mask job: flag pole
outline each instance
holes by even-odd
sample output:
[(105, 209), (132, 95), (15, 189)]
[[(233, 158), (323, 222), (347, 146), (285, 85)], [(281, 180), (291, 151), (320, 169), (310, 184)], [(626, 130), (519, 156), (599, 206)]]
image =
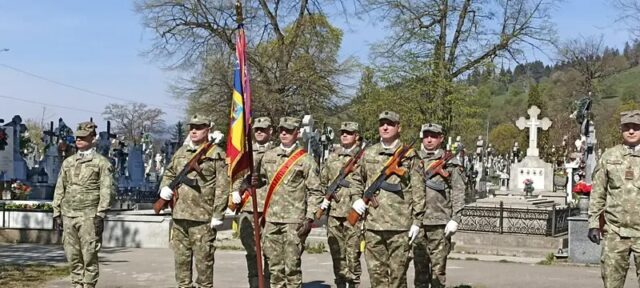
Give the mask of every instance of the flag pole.
[[(261, 243), (261, 226), (258, 211), (256, 187), (250, 184), (250, 193), (252, 201), (254, 236), (258, 281), (258, 288), (264, 288), (263, 259)], [(245, 142), (247, 149), (247, 155), (249, 158), (249, 179), (252, 179), (255, 172), (253, 157), (251, 111), (246, 111), (252, 107), (248, 106), (244, 106), (243, 113), (246, 128), (245, 133)], [(238, 55), (239, 59), (240, 57), (244, 58), (239, 60), (240, 64), (243, 92), (243, 97), (250, 100), (251, 95), (249, 87), (247, 87), (249, 83), (247, 78), (249, 74), (246, 70), (248, 66), (246, 62), (245, 53), (247, 51), (243, 51), (242, 55)], [(237, 0), (235, 5), (236, 11), (236, 21), (238, 25), (238, 32), (240, 33), (244, 30), (242, 5), (240, 0)], [(246, 43), (244, 43), (242, 49), (246, 49)], [(245, 37), (244, 32), (242, 36), (243, 39)], [(246, 105), (247, 101), (244, 101)], [(236, 43), (237, 48), (238, 43)]]

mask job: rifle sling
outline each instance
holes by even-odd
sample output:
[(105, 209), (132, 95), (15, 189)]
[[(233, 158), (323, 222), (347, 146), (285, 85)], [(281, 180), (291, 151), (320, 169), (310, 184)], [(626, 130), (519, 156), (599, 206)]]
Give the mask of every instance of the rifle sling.
[(281, 184), (285, 177), (291, 169), (290, 168), (307, 153), (304, 150), (299, 148), (299, 149), (291, 154), (283, 164), (279, 167), (274, 176), (269, 186), (265, 200), (263, 211), (262, 220), (261, 222), (265, 222), (270, 202), (273, 194)]

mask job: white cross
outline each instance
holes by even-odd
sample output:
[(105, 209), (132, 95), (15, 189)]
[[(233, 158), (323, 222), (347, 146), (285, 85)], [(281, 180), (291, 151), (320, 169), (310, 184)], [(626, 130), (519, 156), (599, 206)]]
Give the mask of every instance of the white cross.
[(516, 126), (521, 130), (529, 127), (529, 146), (527, 150), (527, 156), (538, 157), (539, 155), (539, 151), (537, 147), (537, 129), (540, 128), (543, 130), (547, 130), (551, 126), (552, 122), (546, 117), (545, 117), (539, 121), (538, 116), (541, 111), (537, 106), (533, 105), (527, 111), (530, 118), (528, 120), (521, 116), (516, 122)]

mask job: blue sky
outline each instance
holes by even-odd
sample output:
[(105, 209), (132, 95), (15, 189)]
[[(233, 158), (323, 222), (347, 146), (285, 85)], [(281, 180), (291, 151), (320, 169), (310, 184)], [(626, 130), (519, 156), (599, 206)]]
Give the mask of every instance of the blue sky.
[[(62, 116), (70, 126), (93, 117), (102, 131), (106, 126), (100, 114), (106, 104), (122, 101), (76, 90), (49, 82), (9, 68), (13, 67), (51, 80), (81, 88), (112, 97), (127, 99), (163, 109), (166, 113), (165, 121), (173, 123), (184, 117), (182, 110), (184, 104), (173, 98), (168, 91), (168, 87), (180, 74), (163, 70), (162, 64), (140, 55), (148, 47), (153, 32), (144, 30), (139, 17), (133, 10), (133, 2), (120, 0), (110, 1), (82, 1), (78, 0), (46, 1), (21, 0), (17, 1), (0, 1), (0, 49), (7, 48), (11, 51), (0, 52), (0, 117), (8, 121), (14, 114), (19, 114), (25, 119), (54, 121)], [(629, 36), (623, 26), (615, 23), (616, 13), (604, 0), (568, 0), (560, 4), (552, 19), (556, 23), (560, 39), (565, 39), (582, 35), (603, 35), (608, 46), (621, 47)], [(384, 37), (384, 28), (367, 19), (352, 19), (348, 28), (343, 17), (335, 17), (335, 24), (346, 31), (341, 56), (356, 56), (361, 62), (367, 62), (369, 45)], [(547, 56), (537, 52), (531, 53), (530, 60), (540, 59), (546, 62)], [(55, 104), (66, 108), (49, 106), (45, 108), (43, 117), (43, 105), (32, 102)], [(6, 97), (22, 99), (31, 103), (14, 100)]]

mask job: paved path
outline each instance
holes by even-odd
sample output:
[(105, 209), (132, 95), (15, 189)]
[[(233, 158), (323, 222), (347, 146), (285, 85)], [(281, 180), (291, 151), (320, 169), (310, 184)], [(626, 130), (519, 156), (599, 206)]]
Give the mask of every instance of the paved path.
[[(599, 267), (572, 266), (559, 264), (550, 266), (522, 263), (509, 263), (489, 261), (463, 260), (449, 260), (448, 277), (451, 285), (467, 284), (474, 288), (495, 287), (563, 287), (579, 287), (583, 288), (602, 287), (600, 276)], [(173, 262), (172, 251), (167, 249), (116, 248), (106, 248), (100, 253), (101, 275), (98, 287), (173, 287)], [(0, 263), (39, 263), (64, 264), (64, 257), (60, 246), (44, 246), (21, 244), (17, 245), (0, 245)], [(244, 252), (219, 250), (216, 253), (215, 276), (215, 287), (232, 288), (248, 287), (245, 281), (246, 270)], [(304, 288), (318, 288), (331, 287), (332, 283), (331, 261), (329, 253), (321, 254), (304, 254), (303, 258)], [(48, 282), (46, 288), (69, 287), (68, 278)], [(626, 287), (637, 287), (636, 275), (628, 275)], [(477, 255), (467, 255), (466, 259), (484, 259), (501, 260), (496, 256), (488, 257)], [(409, 268), (409, 283), (413, 278), (413, 267)], [(363, 287), (370, 287), (365, 273)], [(453, 257), (464, 259), (463, 255), (453, 255)]]

